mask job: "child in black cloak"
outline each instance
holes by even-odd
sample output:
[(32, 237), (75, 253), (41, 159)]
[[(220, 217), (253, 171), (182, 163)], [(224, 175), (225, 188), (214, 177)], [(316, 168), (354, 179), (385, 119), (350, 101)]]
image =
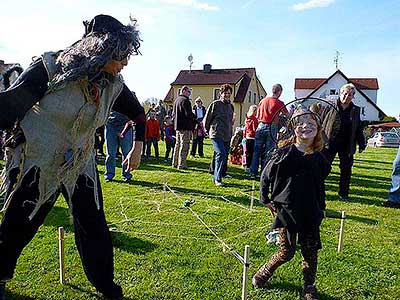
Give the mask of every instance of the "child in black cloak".
[(293, 258), (296, 250), (296, 242), (299, 242), (303, 259), (302, 265), (304, 284), (302, 292), (302, 299), (311, 300), (317, 299), (317, 292), (314, 285), (316, 276), (318, 251), (321, 247), (320, 234), (320, 224), (325, 215), (325, 192), (324, 181), (330, 170), (330, 165), (321, 152), (323, 145), (322, 138), (321, 125), (317, 116), (307, 109), (301, 108), (295, 110), (289, 124), (289, 131), (294, 132), (288, 139), (282, 140), (278, 143), (278, 148), (264, 169), (260, 181), (260, 202), (268, 207), (277, 216), (272, 225), (272, 229), (279, 229), (279, 249), (266, 264), (261, 267), (254, 276), (252, 282), (255, 287), (262, 289), (278, 267)]

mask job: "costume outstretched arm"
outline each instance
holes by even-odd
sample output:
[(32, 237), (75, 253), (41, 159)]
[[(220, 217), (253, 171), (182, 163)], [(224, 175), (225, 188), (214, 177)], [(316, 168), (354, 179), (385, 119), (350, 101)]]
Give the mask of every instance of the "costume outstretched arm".
[(45, 95), (48, 85), (48, 76), (42, 60), (40, 58), (30, 65), (18, 78), (10, 88), (3, 92), (0, 92), (0, 129), (11, 129), (17, 120), (22, 120), (28, 110)]

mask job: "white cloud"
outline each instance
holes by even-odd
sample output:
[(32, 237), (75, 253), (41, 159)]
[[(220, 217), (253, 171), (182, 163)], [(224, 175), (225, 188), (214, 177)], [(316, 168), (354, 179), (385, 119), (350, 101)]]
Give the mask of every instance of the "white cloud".
[(297, 11), (301, 11), (305, 10), (310, 9), (321, 7), (326, 7), (334, 3), (336, 1), (334, 0), (309, 0), (309, 1), (301, 3), (296, 4), (292, 6), (292, 9)]
[(256, 1), (258, 0), (250, 0), (248, 1), (241, 6), (241, 8), (247, 8), (248, 7)]
[(157, 0), (160, 2), (173, 5), (179, 5), (193, 7), (199, 9), (211, 11), (218, 11), (220, 8), (217, 6), (209, 4), (205, 2), (201, 2), (196, 0)]

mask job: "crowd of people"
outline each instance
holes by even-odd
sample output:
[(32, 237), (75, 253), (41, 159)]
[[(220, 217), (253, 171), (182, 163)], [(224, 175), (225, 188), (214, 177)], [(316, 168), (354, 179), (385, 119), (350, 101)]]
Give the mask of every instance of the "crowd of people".
[[(210, 166), (215, 186), (223, 186), (223, 178), (230, 177), (227, 172), (229, 155), (232, 163), (241, 164), (248, 175), (255, 179), (260, 171), (260, 202), (277, 215), (272, 227), (279, 230), (279, 250), (253, 276), (253, 285), (258, 288), (264, 287), (277, 268), (292, 258), (299, 242), (303, 259), (302, 267), (304, 283), (301, 296), (307, 300), (318, 299), (315, 286), (318, 252), (321, 248), (320, 225), (325, 215), (325, 180), (331, 169), (332, 162), (338, 153), (340, 176), (338, 198), (348, 201), (352, 166), (357, 144), (360, 154), (366, 148), (360, 120), (360, 108), (352, 102), (357, 89), (350, 83), (341, 87), (339, 99), (322, 107), (321, 103), (308, 107), (300, 103), (288, 109), (280, 98), (283, 90), (279, 83), (272, 86), (272, 95), (249, 107), (244, 127), (233, 131), (235, 115), (231, 100), (233, 89), (228, 83), (220, 87), (220, 97), (205, 108), (202, 98), (197, 98), (192, 106), (190, 86), (183, 86), (170, 113), (162, 101), (145, 112), (134, 93), (125, 84), (119, 72), (128, 64), (129, 57), (139, 53), (140, 40), (135, 20), (126, 26), (111, 16), (99, 15), (85, 23), (85, 33), (81, 39), (61, 51), (45, 53), (31, 64), (8, 90), (0, 93), (0, 129), (7, 131), (7, 139), (2, 146), (6, 155), (6, 164), (3, 170), (1, 191), (4, 195), (4, 214), (0, 227), (0, 300), (6, 300), (5, 289), (6, 281), (12, 279), (18, 258), (26, 245), (31, 241), (61, 192), (67, 201), (74, 221), (75, 240), (87, 278), (106, 299), (123, 300), (122, 288), (114, 282), (113, 249), (103, 209), (103, 199), (96, 163), (95, 146), (102, 155), (104, 142), (106, 151), (104, 179), (108, 182), (114, 180), (118, 147), (122, 152), (122, 176), (125, 182), (132, 182), (132, 170), (139, 168), (141, 157), (150, 158), (154, 147), (154, 158), (159, 159), (159, 141), (164, 140), (166, 149), (164, 161), (181, 170), (188, 169), (187, 159), (190, 151), (190, 157), (204, 157), (204, 138), (210, 138), (214, 151)], [(393, 164), (392, 186), (387, 206), (393, 207), (399, 204), (399, 177), (400, 150)]]

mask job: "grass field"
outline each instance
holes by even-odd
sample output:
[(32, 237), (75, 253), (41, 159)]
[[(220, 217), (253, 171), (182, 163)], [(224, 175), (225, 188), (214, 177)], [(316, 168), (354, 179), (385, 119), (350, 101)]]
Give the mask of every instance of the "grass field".
[[(174, 169), (162, 161), (148, 160), (143, 161), (140, 170), (134, 172), (134, 184), (130, 185), (122, 182), (119, 168), (116, 180), (105, 184), (102, 179), (107, 220), (112, 231), (115, 253), (115, 280), (122, 285), (127, 299), (153, 300), (158, 299), (229, 299), (240, 299), (243, 266), (230, 252), (224, 252), (221, 244), (205, 227), (191, 211), (182, 205), (184, 200), (196, 200), (191, 209), (226, 243), (242, 255), (246, 244), (250, 245), (250, 278), (261, 264), (276, 250), (275, 246), (266, 243), (265, 233), (272, 220), (266, 208), (256, 205), (252, 213), (248, 210), (249, 199), (241, 193), (252, 186), (251, 178), (243, 176), (243, 169), (233, 166), (228, 169), (233, 178), (224, 180), (226, 187), (215, 187), (207, 170), (212, 147), (207, 140), (205, 159), (189, 159), (189, 170), (182, 171)], [(340, 220), (331, 218), (325, 219), (321, 229), (323, 248), (320, 252), (317, 279), (320, 299), (336, 300), (341, 299), (400, 299), (400, 231), (399, 210), (381, 207), (380, 203), (386, 199), (390, 182), (391, 164), (397, 149), (368, 149), (365, 153), (356, 155), (353, 171), (350, 202), (341, 202), (336, 195), (338, 180), (337, 160), (327, 181), (327, 215), (338, 216), (343, 209), (347, 214), (343, 252), (337, 254), (337, 245)], [(15, 276), (8, 284), (9, 299), (27, 300), (32, 299), (97, 299), (98, 295), (85, 277), (75, 245), (67, 207), (64, 200), (60, 198), (33, 241), (25, 249), (18, 263)], [(293, 260), (279, 268), (265, 290), (255, 290), (249, 285), (249, 299), (298, 299), (302, 283), (300, 263), (301, 259), (299, 251)], [(64, 226), (66, 231), (66, 285), (59, 284), (58, 261), (58, 226)], [(175, 193), (168, 191), (163, 194), (162, 183), (167, 183)], [(103, 173), (104, 167), (101, 161), (98, 169)], [(228, 201), (219, 196), (225, 196)]]

